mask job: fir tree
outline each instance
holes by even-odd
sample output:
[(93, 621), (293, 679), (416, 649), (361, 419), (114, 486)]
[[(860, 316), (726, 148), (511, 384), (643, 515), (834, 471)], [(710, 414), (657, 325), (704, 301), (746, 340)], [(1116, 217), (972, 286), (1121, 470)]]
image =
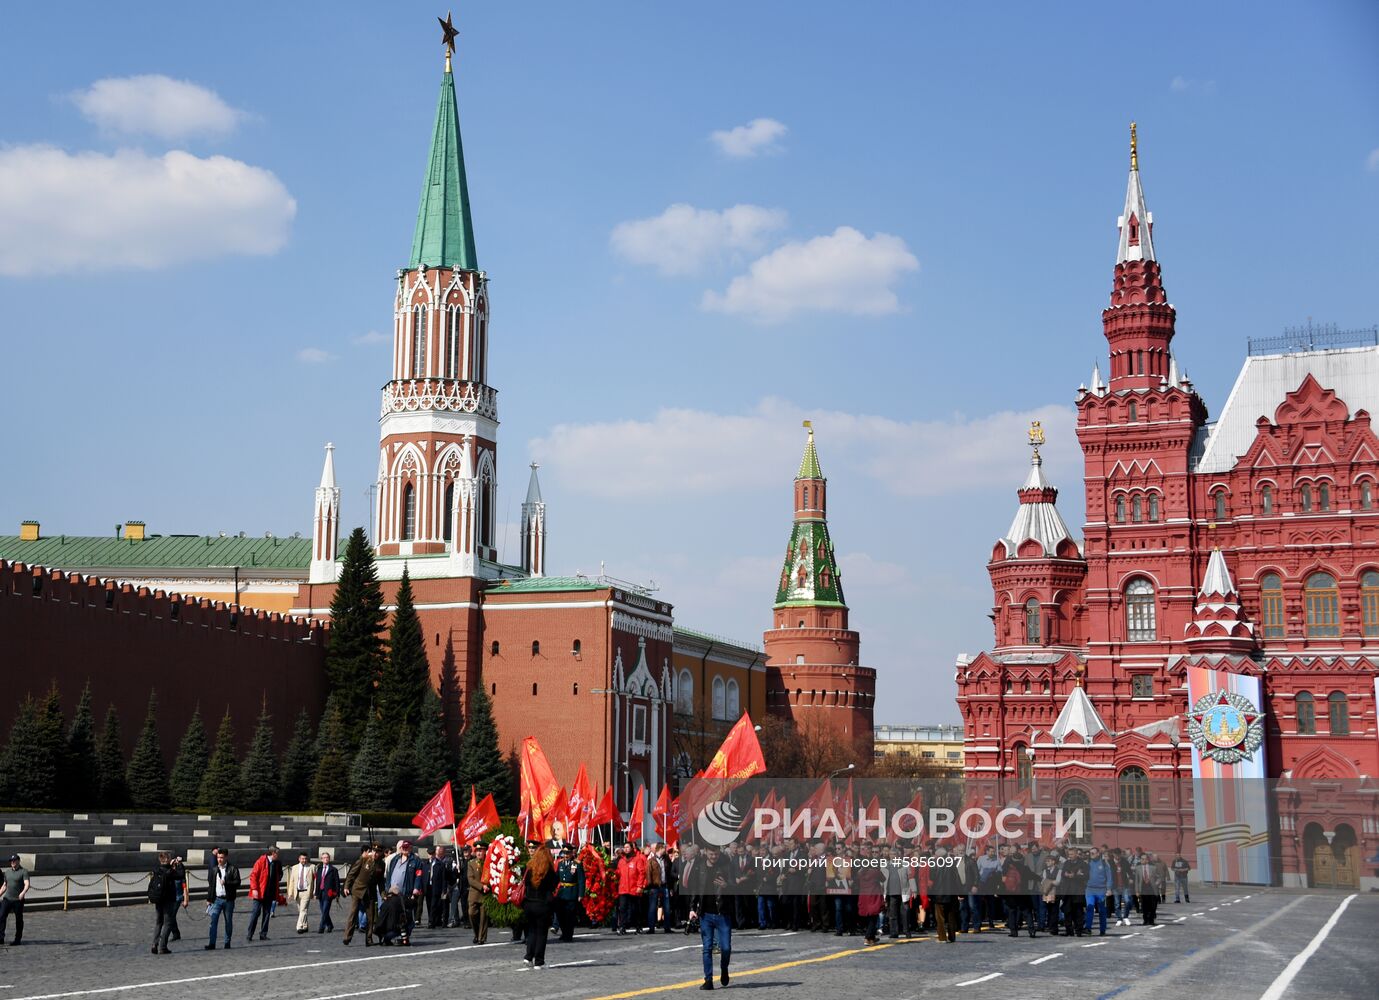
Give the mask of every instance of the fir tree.
[(284, 754), (282, 770), (282, 793), (285, 807), (293, 811), (307, 808), (316, 762), (313, 731), (309, 714), (304, 708), (298, 716), (291, 739)]
[(129, 795), (125, 780), (125, 766), (123, 752), (121, 728), (117, 711), (112, 702), (108, 709), (97, 745), (97, 767), (99, 778), (99, 802), (101, 807), (107, 809), (122, 809), (128, 805)]
[(454, 764), (446, 737), (444, 712), (438, 696), (428, 685), (421, 707), (420, 720), (415, 745), (415, 777), (421, 789), (438, 789), (454, 777)]
[(274, 734), (265, 698), (248, 753), (243, 763), (241, 773), (241, 783), (243, 791), (243, 808), (255, 811), (269, 811), (279, 807), (281, 797), (278, 762), (274, 747)]
[(81, 693), (67, 736), (62, 765), (62, 798), (66, 804), (80, 808), (91, 808), (99, 802), (100, 783), (91, 687), (89, 680)]
[(211, 812), (231, 812), (241, 807), (243, 792), (240, 779), (239, 763), (236, 758), (234, 730), (228, 707), (219, 727), (214, 748), (198, 792), (198, 807)]
[(512, 790), (511, 772), (499, 747), (497, 730), (492, 715), (491, 701), (480, 677), (471, 695), (469, 717), (462, 736), (458, 767), (458, 786), (466, 789), (473, 784), (480, 799), (491, 793), (501, 814), (512, 813), (515, 799)]
[(392, 808), (393, 794), (393, 785), (388, 767), (388, 752), (383, 738), (381, 723), (371, 712), (359, 749), (350, 772), (350, 795), (354, 808), (364, 810), (388, 810)]
[(156, 692), (151, 692), (145, 722), (127, 768), (126, 781), (133, 806), (140, 810), (152, 812), (165, 811), (172, 805), (168, 776), (161, 750), (157, 728), (157, 701)]
[(385, 620), (382, 591), (378, 582), (372, 551), (362, 528), (355, 528), (346, 544), (340, 575), (332, 601), (330, 638), (326, 656), (326, 674), (329, 693), (337, 698), (343, 718), (352, 722), (364, 718), (372, 700), (384, 660), (381, 632)]
[(170, 778), (170, 788), (173, 805), (180, 809), (194, 809), (198, 803), (200, 786), (209, 764), (209, 746), (198, 703), (182, 739)]
[(23, 806), (35, 808), (48, 808), (57, 801), (59, 757), (55, 756), (48, 747), (48, 729), (51, 725), (47, 718), (46, 707), (28, 696), (20, 704), (4, 752), (0, 754), (0, 801), (9, 806)]
[(423, 696), (431, 689), (429, 668), (420, 621), (415, 610), (413, 592), (408, 572), (405, 566), (396, 596), (396, 607), (389, 633), (388, 654), (379, 689), (378, 707), (385, 737), (391, 738), (405, 726), (415, 730), (420, 718)]
[(347, 808), (350, 803), (350, 748), (342, 712), (337, 697), (332, 694), (328, 699), (317, 738), (315, 750), (316, 761), (309, 799), (311, 808), (325, 810)]
[(394, 746), (387, 759), (387, 770), (392, 790), (391, 799), (393, 809), (400, 811), (416, 811), (440, 786), (420, 786), (418, 780), (415, 742), (410, 728), (404, 725), (399, 732)]

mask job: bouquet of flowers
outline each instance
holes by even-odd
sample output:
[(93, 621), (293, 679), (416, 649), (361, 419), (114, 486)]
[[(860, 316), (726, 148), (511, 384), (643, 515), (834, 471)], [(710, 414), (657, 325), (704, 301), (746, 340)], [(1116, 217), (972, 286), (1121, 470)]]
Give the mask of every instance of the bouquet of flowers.
[(612, 913), (616, 897), (616, 874), (603, 854), (589, 843), (580, 851), (578, 859), (585, 873), (585, 894), (582, 901), (591, 926), (598, 926), (607, 920)]
[(510, 894), (522, 876), (521, 862), (523, 854), (514, 837), (507, 835), (494, 836), (488, 848), (483, 861), (482, 874), (486, 891), (484, 902), (491, 925), (501, 927), (513, 926), (521, 918), (521, 909), (510, 901)]

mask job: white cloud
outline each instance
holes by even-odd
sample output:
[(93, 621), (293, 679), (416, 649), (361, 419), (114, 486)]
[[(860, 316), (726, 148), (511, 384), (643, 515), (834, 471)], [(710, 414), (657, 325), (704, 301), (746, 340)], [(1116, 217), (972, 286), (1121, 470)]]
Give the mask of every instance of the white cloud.
[(302, 363), (315, 365), (328, 363), (337, 359), (335, 355), (323, 349), (315, 347), (308, 347), (298, 350), (296, 357)]
[(762, 117), (728, 130), (714, 130), (709, 137), (724, 155), (735, 158), (751, 158), (762, 154), (781, 151), (780, 141), (788, 131), (787, 126), (777, 120)]
[(1180, 75), (1175, 75), (1170, 82), (1170, 90), (1175, 93), (1188, 93), (1195, 92), (1210, 95), (1216, 92), (1216, 82), (1212, 80), (1200, 80), (1190, 79)]
[(1379, 172), (1379, 147), (1369, 153), (1366, 159), (1366, 167), (1369, 172)]
[(783, 227), (788, 219), (784, 211), (742, 203), (720, 211), (699, 208), (679, 202), (670, 206), (658, 216), (619, 223), (611, 233), (611, 245), (619, 255), (634, 263), (653, 266), (666, 275), (689, 274), (738, 252), (760, 250), (767, 234)]
[(882, 233), (868, 237), (852, 227), (841, 226), (831, 235), (783, 245), (753, 262), (746, 274), (734, 278), (724, 293), (705, 292), (701, 305), (707, 310), (747, 316), (765, 323), (780, 322), (801, 311), (821, 311), (870, 316), (894, 313), (900, 309), (894, 286), (904, 274), (918, 270), (920, 264), (900, 237)]
[[(745, 491), (774, 489), (794, 474), (802, 446), (801, 419), (811, 417), (818, 432), (825, 473), (842, 481), (869, 483), (896, 497), (962, 496), (984, 489), (1017, 489), (1028, 468), (1026, 433), (1030, 420), (1042, 420), (1051, 442), (1043, 451), (1051, 479), (1061, 467), (1071, 476), (1081, 476), (1072, 410), (1058, 405), (1027, 411), (1004, 411), (973, 417), (957, 414), (947, 419), (902, 421), (887, 417), (803, 409), (788, 401), (769, 397), (748, 413), (726, 414), (679, 408), (665, 408), (648, 420), (559, 425), (531, 445), (532, 452), (564, 490), (608, 498), (682, 498), (686, 496), (740, 496)], [(1073, 491), (1080, 479), (1068, 478), (1064, 486)]]
[(372, 346), (379, 345), (391, 342), (392, 338), (388, 335), (376, 330), (370, 330), (370, 331), (352, 338), (352, 342), (357, 345), (364, 346)]
[(245, 116), (244, 112), (231, 107), (213, 91), (188, 81), (173, 79), (163, 75), (151, 74), (98, 80), (87, 89), (71, 95), (73, 101), (84, 116), (107, 132), (130, 135), (150, 135), (169, 141), (195, 136), (220, 137), (230, 134)]
[(0, 149), (0, 274), (14, 276), (48, 273), (76, 267), (98, 270), (158, 268), (188, 260), (233, 254), (270, 255), (286, 244), (297, 204), (273, 172), (222, 156), (198, 157), (177, 149), (156, 157), (137, 150), (71, 153), (48, 146), (30, 145)]

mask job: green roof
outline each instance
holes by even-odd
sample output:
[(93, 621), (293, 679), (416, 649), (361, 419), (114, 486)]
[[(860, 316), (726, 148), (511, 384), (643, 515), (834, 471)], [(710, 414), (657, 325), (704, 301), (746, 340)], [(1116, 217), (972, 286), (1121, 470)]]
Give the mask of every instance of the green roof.
[(515, 579), (505, 579), (492, 582), (485, 589), (491, 592), (504, 593), (510, 592), (527, 593), (574, 591), (596, 591), (613, 589), (610, 584), (602, 583), (587, 577), (576, 576), (572, 577), (547, 577)]
[(452, 267), (476, 272), (478, 268), (452, 72), (447, 69), (443, 76), (432, 141), (416, 225), (409, 266)]
[(824, 606), (846, 606), (832, 542), (826, 522), (821, 519), (794, 521), (791, 537), (787, 547), (774, 607), (819, 605)]
[(809, 432), (797, 479), (823, 479), (815, 445), (812, 428)]
[(18, 535), (0, 536), (0, 559), (55, 569), (89, 572), (111, 569), (151, 568), (268, 568), (307, 571), (312, 557), (312, 540), (308, 538), (280, 538), (185, 535), (152, 535), (138, 541), (119, 538), (62, 535), (43, 537), (35, 541), (21, 541)]

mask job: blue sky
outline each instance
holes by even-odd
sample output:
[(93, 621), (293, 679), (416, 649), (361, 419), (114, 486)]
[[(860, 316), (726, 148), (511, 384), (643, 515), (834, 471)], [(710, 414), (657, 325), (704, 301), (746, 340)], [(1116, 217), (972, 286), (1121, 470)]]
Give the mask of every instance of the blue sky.
[[(1140, 121), (1141, 167), (1166, 285), (1179, 314), (1177, 354), (1214, 411), (1222, 405), (1249, 338), (1313, 319), (1353, 328), (1378, 322), (1379, 6), (1357, 3), (1162, 4), (1144, 12), (1107, 4), (909, 4), (491, 5), (461, 9), (457, 84), (479, 258), (493, 280), (492, 381), (500, 391), (500, 507), (514, 523), (531, 459), (542, 461), (552, 568), (656, 581), (686, 625), (755, 641), (768, 622), (805, 418), (814, 419), (847, 593), (867, 662), (880, 670), (880, 723), (953, 721), (952, 662), (990, 644), (987, 556), (1010, 520), (1027, 459), (1022, 427), (1034, 415), (1050, 429), (1046, 467), (1070, 524), (1083, 519), (1071, 399), (1105, 349), (1099, 315), (1110, 289), (1130, 119)], [(335, 441), (347, 524), (364, 523), (376, 456), (378, 391), (387, 373), (393, 273), (408, 253), (441, 68), (434, 5), (291, 4), (191, 12), (184, 6), (74, 4), (9, 10), (0, 102), (0, 308), (9, 414), (1, 440), (0, 527), (39, 517), (46, 532), (105, 533), (122, 519), (143, 518), (154, 532), (307, 531), (323, 442)]]

